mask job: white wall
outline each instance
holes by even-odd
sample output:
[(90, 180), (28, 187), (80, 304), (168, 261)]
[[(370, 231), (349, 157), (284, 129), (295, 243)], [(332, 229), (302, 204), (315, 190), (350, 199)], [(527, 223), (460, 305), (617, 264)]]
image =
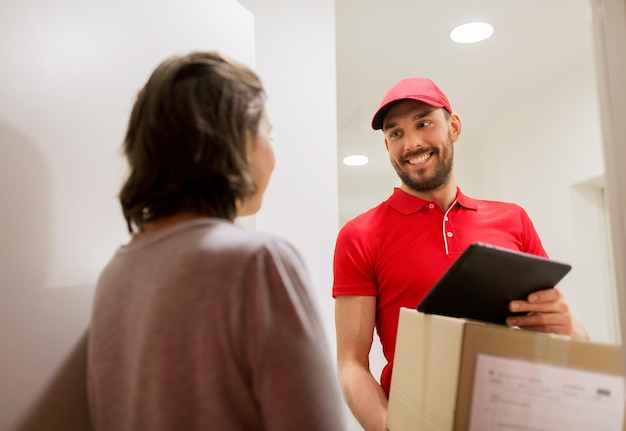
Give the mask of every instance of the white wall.
[(338, 230), (336, 93), (334, 0), (303, 1), (283, 0), (239, 0), (255, 15), (256, 37), (256, 69), (263, 80), (269, 97), (269, 109), (273, 127), (273, 143), (276, 154), (276, 167), (256, 221), (257, 230), (270, 232), (288, 238), (303, 254), (312, 275), (316, 298), (323, 316), (332, 349), (335, 349), (333, 303), (331, 296), (333, 251), (335, 238)]
[(119, 151), (134, 97), (155, 66), (167, 56), (199, 49), (217, 49), (251, 66), (254, 62), (254, 31), (252, 14), (234, 0), (136, 1), (113, 0), (104, 2), (26, 0), (0, 3), (0, 122), (0, 241), (0, 347), (2, 351), (0, 366), (0, 430), (84, 430), (88, 428), (84, 387), (85, 333), (90, 315), (93, 285), (99, 272), (116, 247), (128, 239), (116, 196), (125, 168)]
[[(595, 56), (597, 66), (598, 86), (604, 143), (606, 171), (607, 195), (612, 233), (612, 243), (622, 334), (626, 334), (626, 177), (624, 173), (624, 162), (626, 158), (626, 124), (623, 120), (626, 115), (626, 52), (623, 47), (626, 42), (626, 0), (592, 0)], [(626, 353), (623, 359), (626, 367)]]
[[(256, 57), (257, 72), (261, 75), (268, 93), (271, 119), (274, 125), (273, 142), (277, 156), (276, 167), (264, 199), (264, 204), (256, 219), (257, 230), (268, 231), (287, 238), (299, 249), (308, 265), (312, 277), (315, 297), (324, 322), (331, 350), (335, 356), (334, 301), (331, 296), (333, 255), (338, 223), (337, 138), (336, 113), (335, 12), (333, 0), (239, 0), (255, 15)], [(360, 428), (352, 418), (355, 430)], [(346, 406), (346, 416), (351, 417)]]
[(573, 268), (560, 284), (574, 311), (595, 341), (618, 343), (619, 338), (614, 296), (613, 277), (606, 269), (610, 250), (598, 226), (606, 221), (597, 210), (601, 202), (596, 202), (604, 172), (602, 141), (594, 65), (590, 62), (579, 66), (566, 75), (539, 88), (525, 100), (513, 100), (504, 115), (478, 135), (462, 137), (456, 145), (458, 150), (456, 167), (459, 184), (471, 195), (492, 199), (513, 201), (523, 206), (529, 213), (551, 258), (572, 264)]

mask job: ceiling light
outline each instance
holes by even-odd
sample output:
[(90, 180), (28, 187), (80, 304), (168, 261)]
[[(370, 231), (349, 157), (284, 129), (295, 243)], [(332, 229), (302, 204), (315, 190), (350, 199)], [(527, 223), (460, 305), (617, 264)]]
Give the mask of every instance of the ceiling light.
[(450, 38), (454, 41), (460, 43), (475, 43), (487, 39), (492, 35), (494, 30), (492, 26), (486, 23), (480, 22), (474, 22), (470, 23), (464, 24), (453, 29), (450, 33)]
[(366, 156), (362, 155), (350, 155), (352, 156), (347, 156), (343, 158), (343, 163), (348, 166), (360, 166), (364, 165), (368, 163), (368, 159)]

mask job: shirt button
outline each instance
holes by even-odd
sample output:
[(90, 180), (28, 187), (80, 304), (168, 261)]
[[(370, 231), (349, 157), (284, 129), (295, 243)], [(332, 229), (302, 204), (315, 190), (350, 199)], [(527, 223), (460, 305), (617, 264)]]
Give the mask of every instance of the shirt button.
[(446, 215), (444, 218), (444, 221), (448, 221), (448, 217)]
[(428, 206), (429, 209), (433, 209), (434, 208), (434, 204), (430, 203)]
[(453, 235), (453, 233), (451, 232), (447, 232), (447, 236), (450, 237), (454, 236)]

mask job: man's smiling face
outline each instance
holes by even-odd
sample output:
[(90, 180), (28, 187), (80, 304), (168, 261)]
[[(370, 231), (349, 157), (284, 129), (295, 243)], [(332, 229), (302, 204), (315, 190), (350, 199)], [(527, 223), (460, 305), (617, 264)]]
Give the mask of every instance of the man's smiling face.
[(437, 190), (446, 184), (450, 178), (453, 165), (453, 145), (455, 140), (456, 128), (455, 120), (458, 116), (449, 113), (443, 108), (437, 108), (424, 103), (412, 100), (405, 100), (392, 107), (385, 116), (383, 126), (386, 147), (388, 151), (391, 163), (405, 186), (417, 192), (428, 192)]

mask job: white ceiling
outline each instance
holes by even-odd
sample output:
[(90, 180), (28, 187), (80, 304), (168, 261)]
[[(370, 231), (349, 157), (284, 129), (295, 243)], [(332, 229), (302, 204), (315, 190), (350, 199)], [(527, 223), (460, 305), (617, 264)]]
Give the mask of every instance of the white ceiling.
[[(507, 106), (570, 70), (588, 61), (592, 55), (591, 12), (588, 0), (385, 0), (336, 0), (338, 125), (339, 199), (340, 223), (385, 199), (398, 181), (385, 151), (381, 131), (371, 131), (371, 118), (388, 88), (403, 78), (420, 76), (433, 78), (449, 97), (453, 110), (459, 113), (463, 122), (463, 134), (467, 136), (507, 110)], [(487, 21), (496, 29), (490, 39), (474, 44), (458, 44), (450, 40), (449, 33), (455, 26), (472, 21)], [(359, 167), (345, 167), (342, 162), (343, 157), (355, 153), (368, 155), (370, 164)]]

